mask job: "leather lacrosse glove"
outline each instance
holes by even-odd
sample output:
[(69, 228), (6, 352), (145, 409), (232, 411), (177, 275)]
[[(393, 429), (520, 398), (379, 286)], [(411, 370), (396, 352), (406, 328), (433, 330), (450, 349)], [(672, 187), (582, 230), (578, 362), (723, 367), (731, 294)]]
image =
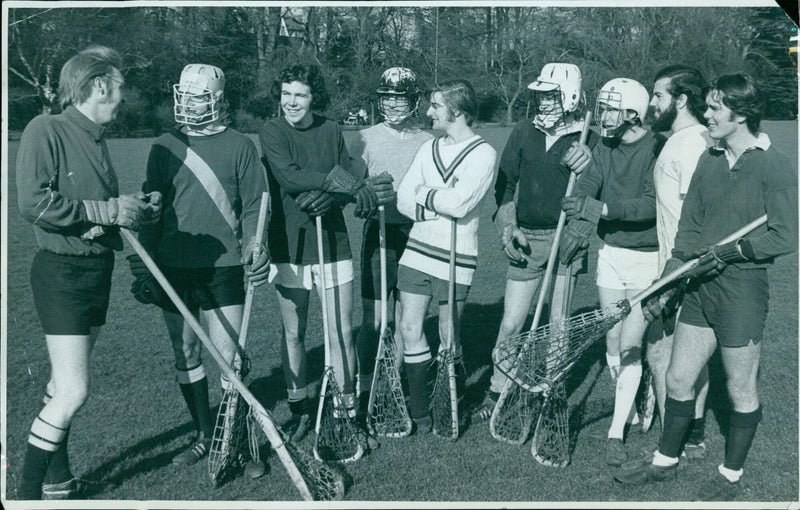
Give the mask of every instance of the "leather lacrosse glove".
[(326, 179), (324, 187), (324, 191), (334, 194), (341, 195), (348, 201), (356, 203), (356, 210), (361, 215), (372, 216), (377, 210), (379, 204), (377, 195), (373, 189), (368, 185), (366, 180), (356, 178), (341, 166), (335, 165), (331, 171), (326, 175)]
[(147, 205), (141, 200), (131, 195), (123, 195), (119, 197), (112, 197), (105, 201), (95, 200), (83, 200), (84, 209), (86, 221), (92, 223), (99, 225), (114, 225), (134, 230), (138, 230), (144, 216)]
[(162, 301), (164, 296), (163, 290), (144, 263), (140, 256), (136, 254), (132, 254), (127, 257), (130, 266), (131, 272), (135, 279), (130, 289), (136, 300), (144, 304), (156, 304)]
[(751, 243), (743, 238), (723, 244), (701, 249), (696, 251), (691, 255), (698, 258), (698, 266), (690, 272), (693, 277), (713, 277), (718, 275), (731, 263), (745, 262), (754, 259)]
[(567, 167), (576, 174), (582, 173), (590, 164), (592, 160), (591, 151), (587, 145), (574, 141), (564, 154), (561, 160), (561, 164)]
[(134, 197), (142, 201), (146, 204), (141, 225), (148, 225), (158, 223), (162, 207), (162, 195), (159, 191), (154, 191), (146, 194), (140, 191)]
[[(676, 282), (673, 282), (660, 291), (649, 296), (642, 302), (642, 311), (646, 321), (651, 322), (660, 318), (665, 320), (665, 329), (667, 329), (667, 320), (671, 318), (674, 324), (674, 319), (688, 280), (685, 275)], [(660, 278), (666, 277), (684, 264), (680, 258), (672, 258), (668, 259), (662, 272)]]
[[(379, 175), (371, 176), (365, 179), (365, 184), (376, 194), (378, 206), (393, 202), (396, 198), (396, 194), (394, 190), (392, 176), (385, 171)], [(377, 208), (373, 211), (364, 207), (365, 199), (365, 195), (356, 195), (356, 207), (354, 212), (355, 216), (363, 219), (371, 217), (377, 212)]]
[[(254, 238), (243, 248), (242, 262), (245, 266), (245, 274), (249, 283), (256, 287), (266, 283), (270, 270), (270, 255), (267, 246), (263, 244), (259, 245)], [(258, 256), (254, 257), (257, 250)]]
[(506, 225), (503, 229), (501, 236), (501, 240), (503, 245), (504, 250), (509, 259), (519, 262), (523, 260), (525, 255), (530, 255), (531, 251), (528, 241), (524, 233), (516, 225)]
[(561, 201), (561, 207), (569, 220), (576, 219), (585, 220), (596, 226), (601, 217), (603, 206), (603, 202), (594, 199), (586, 195), (565, 196)]
[(324, 216), (330, 209), (334, 202), (334, 199), (332, 195), (322, 190), (313, 190), (300, 193), (295, 199), (295, 202), (300, 209), (312, 216)]
[(576, 258), (588, 250), (590, 242), (589, 237), (596, 232), (596, 225), (588, 221), (575, 218), (569, 221), (564, 228), (559, 246), (559, 258), (562, 264), (568, 265)]

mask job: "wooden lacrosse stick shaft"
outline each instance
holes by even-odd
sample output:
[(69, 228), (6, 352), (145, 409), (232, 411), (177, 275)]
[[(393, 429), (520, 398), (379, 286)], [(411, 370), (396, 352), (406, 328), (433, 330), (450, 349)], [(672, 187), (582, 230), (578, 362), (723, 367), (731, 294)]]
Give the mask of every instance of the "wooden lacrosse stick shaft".
[[(557, 255), (561, 237), (566, 220), (566, 213), (561, 211), (559, 217), (553, 243), (552, 243), (543, 280), (541, 284), (538, 300), (530, 330), (533, 331), (538, 327), (541, 317), (545, 297), (548, 293), (552, 276), (552, 272)], [(588, 136), (592, 115), (592, 111), (587, 111), (585, 115), (583, 128), (580, 135), (579, 144), (585, 144)], [(577, 179), (577, 174), (571, 171), (566, 190), (565, 197), (571, 196)]]
[(377, 350), (370, 390), (368, 405), (368, 415), (373, 411), (376, 396), (375, 391), (377, 383), (378, 373), (378, 360), (382, 358), (385, 345), (383, 341), (383, 337), (388, 325), (388, 293), (387, 274), (386, 241), (385, 206), (380, 204), (379, 209), (379, 247), (380, 269), (381, 297), (379, 345)]
[[(672, 282), (682, 277), (684, 274), (698, 266), (699, 258), (687, 262), (668, 275), (658, 280), (652, 285), (631, 298), (628, 303), (631, 308), (642, 301), (647, 297)], [(760, 217), (747, 224), (728, 236), (713, 245), (716, 246), (737, 240), (767, 222), (767, 215), (765, 214)]]
[(205, 332), (196, 318), (188, 309), (164, 275), (138, 240), (129, 230), (122, 228), (121, 233), (141, 258), (168, 296), (219, 366), (222, 373), (226, 376), (255, 412), (258, 420), (273, 448), (276, 452), (301, 496), (305, 500), (312, 501), (313, 497), (306, 483), (288, 451), (278, 430), (267, 411), (249, 390), (230, 366)]
[[(270, 196), (268, 192), (263, 192), (261, 199), (256, 234), (255, 239), (257, 243), (252, 255), (254, 263), (260, 257), (261, 251), (260, 249), (263, 242), (266, 219), (268, 213), (270, 209)], [(243, 350), (246, 344), (255, 286), (248, 280), (238, 343), (241, 350)]]

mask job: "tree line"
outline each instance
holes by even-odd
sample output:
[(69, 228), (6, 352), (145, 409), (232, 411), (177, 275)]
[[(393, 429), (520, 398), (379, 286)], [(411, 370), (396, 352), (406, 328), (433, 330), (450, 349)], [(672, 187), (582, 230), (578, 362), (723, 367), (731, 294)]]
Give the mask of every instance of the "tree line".
[(227, 74), (226, 94), (235, 127), (244, 131), (255, 131), (266, 118), (278, 113), (278, 102), (270, 94), (270, 85), (282, 68), (294, 62), (312, 62), (323, 68), (332, 100), (326, 115), (341, 121), (348, 111), (373, 104), (379, 76), (385, 68), (400, 65), (415, 69), (424, 87), (452, 78), (468, 78), (480, 97), (480, 121), (509, 124), (525, 116), (529, 97), (525, 89), (545, 62), (562, 61), (580, 65), (590, 106), (599, 87), (610, 78), (627, 77), (639, 80), (648, 88), (656, 71), (669, 62), (698, 66), (708, 78), (742, 69), (754, 75), (767, 96), (767, 118), (794, 119), (797, 114), (797, 68), (789, 52), (793, 23), (780, 8), (729, 8), (491, 7), (400, 7), (385, 5), (370, 7), (266, 7), (245, 5), (234, 7), (193, 7), (159, 6), (140, 7), (20, 8), (8, 9), (9, 128), (21, 130), (34, 115), (58, 111), (57, 82), (61, 66), (71, 55), (93, 43), (115, 47), (123, 56), (127, 86), (126, 102), (113, 129), (121, 135), (164, 131), (172, 126), (172, 87), (186, 63), (201, 62), (217, 65)]

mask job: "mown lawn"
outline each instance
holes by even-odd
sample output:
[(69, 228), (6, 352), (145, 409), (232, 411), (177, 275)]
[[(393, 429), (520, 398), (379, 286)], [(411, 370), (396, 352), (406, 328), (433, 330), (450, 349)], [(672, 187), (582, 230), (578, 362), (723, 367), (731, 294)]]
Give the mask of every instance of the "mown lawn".
[[(128, 292), (132, 281), (125, 259), (131, 248), (118, 255), (108, 321), (94, 352), (90, 398), (73, 423), (70, 448), (74, 473), (82, 477), (102, 478), (115, 484), (91, 497), (108, 500), (172, 500), (133, 507), (155, 508), (175, 505), (174, 501), (241, 501), (235, 508), (258, 506), (260, 502), (296, 500), (299, 496), (275, 455), (268, 455), (269, 473), (255, 482), (241, 477), (215, 490), (208, 478), (205, 461), (186, 469), (170, 465), (170, 459), (187, 441), (192, 425), (175, 382), (172, 353), (160, 313), (154, 307), (139, 305)], [(456, 443), (428, 435), (382, 441), (382, 448), (347, 468), (355, 482), (345, 498), (350, 501), (532, 502), (640, 502), (692, 500), (696, 485), (713, 475), (724, 454), (724, 431), (728, 407), (723, 378), (712, 377), (707, 430), (710, 459), (682, 470), (677, 481), (636, 489), (620, 487), (611, 479), (612, 471), (603, 463), (603, 442), (591, 436), (605, 434), (610, 422), (613, 394), (600, 343), (586, 354), (568, 380), (574, 448), (571, 466), (561, 470), (542, 467), (531, 458), (528, 442), (521, 448), (494, 441), (484, 423), (467, 428)], [(743, 500), (766, 502), (798, 501), (798, 289), (797, 254), (780, 259), (770, 271), (771, 297), (759, 386), (765, 414), (746, 465)], [(7, 457), (6, 494), (13, 501), (30, 423), (38, 412), (49, 367), (42, 333), (32, 303), (28, 280), (31, 258), (36, 249), (31, 230), (17, 215), (14, 159), (19, 142), (9, 142), (9, 185), (4, 203), (8, 213), (7, 272), (8, 279), (4, 378), (6, 384), (4, 453)], [(478, 403), (488, 385), (492, 347), (502, 313), (506, 263), (490, 218), (495, 206), (489, 196), (481, 205), (480, 262), (469, 299), (462, 329), (469, 383), (465, 403), (468, 408)], [(280, 326), (275, 293), (270, 287), (256, 294), (248, 348), (254, 366), (249, 382), (262, 403), (281, 419), (288, 416), (278, 348)], [(136, 191), (141, 183), (151, 138), (108, 141), (123, 193)], [(797, 123), (768, 121), (763, 127), (797, 166)], [(319, 375), (323, 359), (320, 309), (313, 301), (307, 337), (313, 370)], [(597, 306), (593, 255), (588, 274), (580, 278), (572, 309), (580, 312)], [(630, 456), (640, 456), (657, 448), (659, 426), (647, 435), (632, 437), (627, 446)], [(490, 128), (478, 131), (500, 152), (511, 128)], [(353, 251), (360, 247), (360, 222), (347, 213)], [(429, 317), (425, 326), (435, 337), (436, 317)], [(220, 400), (218, 384), (212, 384), (212, 406)], [(206, 355), (212, 383), (219, 372)], [(354, 323), (361, 322), (360, 300), (356, 301)], [(712, 370), (721, 370), (719, 358), (712, 359)], [(262, 437), (264, 455), (268, 450), (266, 438)]]

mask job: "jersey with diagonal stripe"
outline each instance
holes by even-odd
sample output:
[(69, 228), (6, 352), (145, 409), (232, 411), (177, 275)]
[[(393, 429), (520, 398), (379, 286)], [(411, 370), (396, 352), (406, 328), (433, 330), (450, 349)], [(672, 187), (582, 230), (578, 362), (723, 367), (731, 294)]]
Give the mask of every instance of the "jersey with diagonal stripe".
[(154, 141), (148, 161), (147, 178), (142, 187), (144, 192), (161, 191), (164, 200), (160, 223), (143, 227), (140, 231), (140, 239), (145, 248), (154, 253), (159, 265), (177, 268), (223, 267), (241, 265), (241, 239), (248, 239), (255, 234), (261, 196), (266, 189), (265, 174), (254, 143), (244, 135), (228, 127), (220, 133), (201, 136), (188, 136), (179, 129), (163, 135)]
[(492, 184), (495, 174), (496, 151), (478, 135), (458, 143), (447, 145), (436, 139), (427, 141), (421, 146), (400, 185), (397, 192), (397, 206), (401, 213), (415, 220), (400, 264), (415, 269), (443, 280), (449, 280), (449, 265), (451, 218), (456, 218), (456, 283), (470, 285), (477, 265), (478, 247), (477, 233), (480, 213), (478, 205)]

